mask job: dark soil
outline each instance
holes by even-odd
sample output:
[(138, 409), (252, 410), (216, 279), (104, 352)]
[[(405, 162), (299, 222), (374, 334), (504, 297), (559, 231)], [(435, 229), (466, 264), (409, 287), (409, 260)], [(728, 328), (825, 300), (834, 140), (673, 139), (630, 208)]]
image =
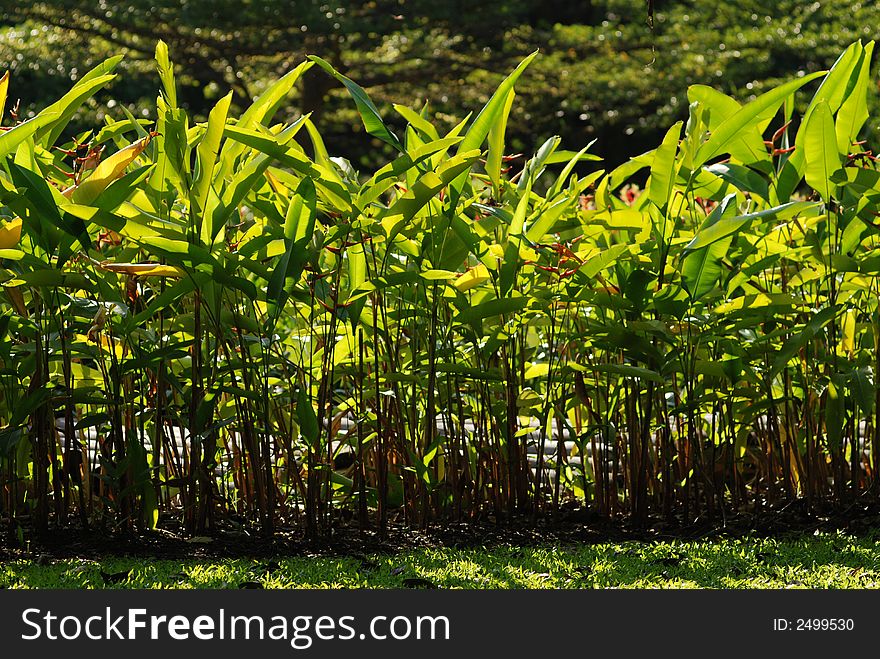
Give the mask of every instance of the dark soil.
[(397, 552), (428, 547), (470, 548), (501, 546), (536, 547), (540, 546), (627, 541), (657, 541), (804, 535), (820, 532), (842, 531), (859, 536), (872, 535), (880, 529), (880, 502), (858, 503), (842, 508), (809, 511), (802, 500), (765, 509), (760, 514), (740, 513), (710, 520), (653, 519), (648, 526), (638, 526), (625, 519), (602, 518), (583, 508), (563, 510), (554, 518), (539, 518), (536, 522), (529, 517), (436, 525), (424, 530), (413, 529), (398, 523), (390, 523), (384, 538), (375, 530), (362, 531), (354, 524), (340, 520), (330, 537), (310, 541), (297, 529), (280, 529), (269, 538), (240, 525), (222, 524), (210, 536), (188, 537), (173, 520), (161, 520), (159, 530), (146, 533), (123, 532), (80, 528), (76, 524), (52, 530), (41, 538), (27, 530), (11, 532), (7, 523), (0, 523), (0, 560), (23, 558), (97, 558), (107, 556), (127, 556), (161, 559), (254, 557), (259, 558), (310, 555), (334, 556)]

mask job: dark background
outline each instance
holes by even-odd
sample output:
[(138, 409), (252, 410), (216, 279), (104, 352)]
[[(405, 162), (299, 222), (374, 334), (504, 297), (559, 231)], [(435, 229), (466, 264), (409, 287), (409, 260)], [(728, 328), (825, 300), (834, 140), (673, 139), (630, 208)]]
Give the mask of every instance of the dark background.
[[(158, 83), (152, 58), (157, 38), (168, 42), (177, 67), (182, 100), (197, 117), (203, 117), (218, 98), (233, 88), (237, 106), (244, 106), (271, 81), (303, 60), (305, 54), (319, 54), (366, 88), (392, 125), (403, 123), (391, 108), (391, 102), (420, 106), (428, 98), (434, 120), (447, 129), (482, 105), (503, 76), (535, 48), (542, 53), (518, 83), (516, 103), (508, 130), (510, 150), (531, 152), (548, 137), (561, 134), (564, 148), (577, 148), (598, 137), (595, 151), (616, 163), (655, 146), (668, 126), (687, 113), (687, 85), (702, 82), (745, 100), (795, 75), (828, 67), (851, 41), (873, 39), (880, 30), (880, 3), (850, 0), (792, 1), (739, 0), (735, 2), (655, 0), (652, 29), (647, 0), (487, 0), (376, 0), (360, 3), (323, 0), (102, 0), (54, 0), (46, 2), (0, 0), (0, 69), (12, 70), (11, 101), (20, 98), (24, 117), (47, 105), (70, 87), (70, 81), (107, 56), (123, 51), (127, 57), (118, 80), (79, 116), (74, 127), (83, 130), (100, 125), (104, 112), (121, 119), (120, 102), (138, 116), (153, 117)], [(346, 156), (357, 165), (385, 158), (382, 144), (365, 136), (351, 101), (339, 85), (314, 66), (299, 86), (283, 119), (290, 120), (303, 111), (313, 111), (331, 154)], [(872, 116), (879, 116), (876, 86), (871, 92)]]

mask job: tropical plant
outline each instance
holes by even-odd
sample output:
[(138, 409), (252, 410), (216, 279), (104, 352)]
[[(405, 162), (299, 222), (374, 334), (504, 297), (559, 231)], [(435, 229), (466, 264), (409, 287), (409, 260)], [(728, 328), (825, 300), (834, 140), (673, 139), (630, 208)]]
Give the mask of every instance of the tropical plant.
[[(587, 505), (606, 517), (628, 515), (642, 525), (654, 514), (689, 521), (804, 499), (811, 509), (874, 494), (880, 437), (876, 417), (878, 389), (877, 224), (880, 181), (873, 154), (859, 138), (867, 120), (873, 42), (851, 44), (829, 71), (796, 77), (744, 104), (708, 86), (690, 87), (688, 121), (673, 124), (658, 147), (606, 173), (589, 150), (566, 151), (554, 136), (527, 158), (507, 154), (506, 133), (517, 82), (536, 55), (530, 55), (502, 82), (479, 113), (444, 132), (422, 110), (393, 105), (406, 130), (396, 132), (361, 86), (315, 55), (278, 80), (236, 118), (228, 95), (218, 100), (205, 122), (193, 123), (178, 101), (174, 69), (164, 42), (155, 49), (161, 87), (154, 121), (124, 116), (58, 145), (76, 108), (113, 79), (116, 57), (83, 76), (57, 103), (0, 133), (0, 251), (3, 292), (0, 319), (0, 512), (11, 532), (29, 519), (38, 532), (57, 524), (155, 528), (162, 515), (179, 516), (190, 533), (205, 533), (222, 523), (256, 525), (265, 533), (293, 524), (315, 538), (346, 518), (385, 531), (390, 518), (415, 527), (446, 520), (552, 514), (569, 505)], [(393, 160), (364, 173), (332, 153), (310, 116), (272, 123), (302, 74), (315, 66), (348, 90), (367, 133), (395, 153)], [(796, 97), (813, 88), (802, 118), (795, 115)]]

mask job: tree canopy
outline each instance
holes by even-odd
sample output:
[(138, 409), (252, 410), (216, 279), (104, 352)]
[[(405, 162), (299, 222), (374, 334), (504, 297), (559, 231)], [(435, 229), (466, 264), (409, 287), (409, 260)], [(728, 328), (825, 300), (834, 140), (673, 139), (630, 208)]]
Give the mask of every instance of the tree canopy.
[[(92, 105), (75, 126), (88, 127), (121, 102), (135, 111), (155, 96), (152, 56), (158, 38), (166, 41), (177, 64), (182, 103), (196, 116), (204, 117), (217, 98), (232, 90), (234, 106), (243, 107), (272, 81), (314, 53), (362, 84), (394, 123), (390, 99), (427, 100), (434, 118), (451, 126), (481, 105), (501, 78), (526, 54), (539, 48), (541, 54), (520, 85), (510, 130), (513, 147), (528, 151), (550, 135), (559, 134), (565, 143), (578, 144), (597, 136), (596, 151), (615, 162), (657, 143), (663, 127), (687, 114), (686, 87), (693, 83), (709, 84), (744, 100), (774, 85), (791, 70), (809, 72), (829, 67), (844, 46), (855, 39), (877, 37), (880, 7), (852, 0), (813, 3), (753, 0), (722, 4), (682, 0), (656, 4), (642, 0), (597, 0), (575, 3), (558, 0), (489, 0), (485, 2), (410, 0), (373, 0), (364, 4), (323, 0), (159, 0), (116, 3), (81, 0), (56, 0), (25, 3), (1, 0), (0, 67), (13, 70), (12, 93), (26, 113), (34, 113), (66, 89), (69, 81), (112, 52), (126, 52), (120, 83)], [(351, 138), (351, 127), (359, 125), (354, 109), (334, 81), (318, 71), (308, 72), (288, 112), (312, 112), (335, 152), (362, 163), (376, 155)]]

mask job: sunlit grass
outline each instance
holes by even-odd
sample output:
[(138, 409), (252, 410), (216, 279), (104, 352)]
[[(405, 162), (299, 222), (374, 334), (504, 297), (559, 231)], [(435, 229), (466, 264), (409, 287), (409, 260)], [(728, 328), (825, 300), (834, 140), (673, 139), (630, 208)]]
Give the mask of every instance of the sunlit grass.
[(428, 548), (399, 553), (349, 557), (279, 557), (273, 560), (261, 559), (156, 560), (114, 557), (97, 561), (66, 559), (40, 565), (33, 561), (17, 560), (0, 564), (0, 588), (222, 588), (261, 587), (273, 589), (294, 588), (400, 588), (433, 585), (439, 588), (473, 589), (644, 588), (880, 588), (880, 540), (837, 534), (779, 539), (748, 538), (744, 539), (638, 543), (634, 542), (552, 547), (499, 547), (487, 549)]

